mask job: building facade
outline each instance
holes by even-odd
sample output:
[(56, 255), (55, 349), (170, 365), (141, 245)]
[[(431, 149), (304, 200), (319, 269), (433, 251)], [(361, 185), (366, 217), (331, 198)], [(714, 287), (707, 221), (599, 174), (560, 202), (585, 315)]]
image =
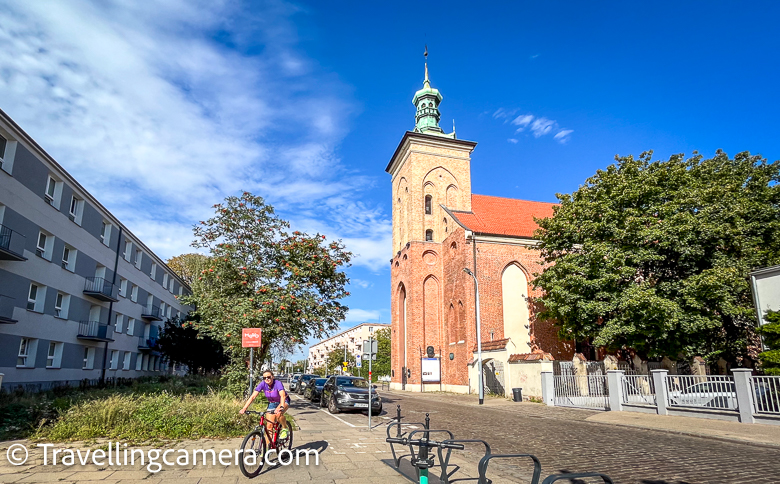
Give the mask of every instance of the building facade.
[(21, 387), (32, 391), (106, 377), (136, 377), (166, 370), (167, 366), (157, 350), (156, 340), (165, 319), (186, 314), (189, 308), (180, 304), (176, 297), (190, 293), (188, 286), (156, 255), (129, 231), (5, 113), (0, 110), (0, 371), (3, 389)]
[(367, 340), (379, 330), (390, 327), (388, 324), (366, 323), (362, 323), (358, 325), (319, 342), (309, 347), (308, 365), (310, 371), (314, 369), (322, 367), (325, 363), (330, 352), (337, 349), (343, 351), (346, 346), (348, 352), (354, 356), (363, 354), (363, 341)]
[(392, 363), (392, 387), (418, 391), (423, 389), (421, 360), (432, 346), (435, 358), (440, 358), (441, 378), (431, 388), (460, 392), (476, 392), (476, 296), (474, 278), (463, 269), (471, 270), (479, 284), (482, 347), (487, 386), (494, 392), (507, 392), (506, 368), (511, 361), (523, 360), (518, 355), (545, 353), (550, 358), (572, 358), (573, 346), (559, 341), (551, 322), (538, 320), (530, 297), (537, 296), (532, 290), (533, 273), (541, 271), (540, 256), (533, 235), (538, 226), (533, 219), (552, 216), (554, 204), (471, 194), (471, 154), (478, 143), (457, 139), (455, 132), (447, 134), (438, 125), (441, 94), (431, 87), (426, 66), (423, 88), (416, 93), (412, 101), (416, 108), (415, 129), (405, 133), (385, 170), (391, 175), (393, 203), (393, 257), (391, 261)]

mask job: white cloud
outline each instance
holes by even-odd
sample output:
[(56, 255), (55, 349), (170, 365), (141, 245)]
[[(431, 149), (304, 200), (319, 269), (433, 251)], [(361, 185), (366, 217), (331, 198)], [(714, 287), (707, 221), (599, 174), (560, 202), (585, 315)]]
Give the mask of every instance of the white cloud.
[(373, 286), (373, 283), (360, 279), (353, 278), (350, 280), (350, 284), (366, 289)]
[(531, 125), (531, 130), (534, 136), (538, 138), (549, 133), (555, 125), (555, 121), (543, 117), (535, 119)]
[[(539, 138), (548, 134), (555, 132), (554, 139), (564, 145), (568, 141), (573, 130), (569, 129), (560, 129), (558, 123), (545, 117), (538, 117), (532, 114), (528, 113), (516, 116), (511, 121), (511, 125), (517, 126), (513, 134), (521, 133), (528, 129), (535, 138)], [(513, 109), (500, 108), (493, 113), (493, 119), (504, 119), (504, 123), (508, 122), (510, 116), (513, 116), (519, 110)], [(506, 140), (513, 144), (517, 144), (519, 140), (513, 137)]]
[(521, 115), (512, 120), (512, 124), (518, 126), (516, 132), (522, 132), (533, 120), (535, 116), (528, 114), (524, 115)]
[(356, 108), (346, 88), (296, 49), (297, 35), (289, 17), (299, 8), (279, 1), (247, 5), (230, 2), (195, 2), (176, 0), (155, 3), (155, 8), (128, 0), (109, 2), (83, 0), (70, 2), (18, 1), (0, 8), (0, 107), (7, 113), (154, 251), (164, 258), (191, 250), (191, 226), (211, 214), (211, 205), (243, 190), (262, 195), (298, 228), (299, 220), (316, 220), (329, 237), (354, 241), (353, 251), (362, 253), (353, 263), (377, 269), (380, 251), (385, 259), (390, 252), (390, 223), (378, 207), (360, 207), (368, 217), (345, 217), (333, 208), (344, 208), (374, 181), (345, 171), (335, 151)]
[(565, 144), (569, 139), (569, 135), (574, 131), (572, 130), (567, 130), (566, 129), (559, 131), (553, 138), (563, 144)]
[(377, 322), (380, 318), (380, 310), (367, 310), (350, 308), (345, 319), (341, 324), (342, 327), (350, 327), (363, 322)]

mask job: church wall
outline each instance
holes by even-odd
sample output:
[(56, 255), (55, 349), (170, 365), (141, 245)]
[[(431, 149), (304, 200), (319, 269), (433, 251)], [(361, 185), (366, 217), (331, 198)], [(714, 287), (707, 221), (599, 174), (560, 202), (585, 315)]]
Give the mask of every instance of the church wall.
[[(503, 271), (511, 263), (518, 263), (528, 279), (528, 295), (533, 298), (541, 296), (541, 291), (534, 290), (532, 284), (534, 278), (533, 274), (542, 270), (539, 251), (526, 246), (484, 242), (477, 240), (477, 273), (480, 285), (482, 341), (488, 341), (495, 340), (504, 338), (502, 280)], [(536, 308), (529, 308), (530, 317), (531, 348), (549, 352), (557, 359), (571, 359), (574, 350), (557, 339), (557, 331), (550, 321), (542, 321), (535, 318)], [(527, 350), (521, 346), (515, 348), (510, 345), (509, 350), (510, 354), (523, 352)]]

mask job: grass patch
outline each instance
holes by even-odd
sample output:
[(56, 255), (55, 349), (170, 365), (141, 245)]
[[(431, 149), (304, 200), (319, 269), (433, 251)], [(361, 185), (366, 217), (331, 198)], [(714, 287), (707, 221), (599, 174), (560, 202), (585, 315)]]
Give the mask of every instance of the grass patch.
[[(216, 379), (186, 377), (182, 378), (161, 378), (135, 381), (131, 386), (80, 391), (73, 389), (34, 394), (0, 394), (0, 440), (23, 438), (60, 442), (65, 441), (107, 439), (136, 443), (161, 440), (240, 437), (256, 425), (257, 418), (237, 414), (243, 403), (223, 389)], [(268, 406), (261, 394), (254, 406), (256, 410), (263, 410)], [(294, 427), (294, 419), (288, 416)]]

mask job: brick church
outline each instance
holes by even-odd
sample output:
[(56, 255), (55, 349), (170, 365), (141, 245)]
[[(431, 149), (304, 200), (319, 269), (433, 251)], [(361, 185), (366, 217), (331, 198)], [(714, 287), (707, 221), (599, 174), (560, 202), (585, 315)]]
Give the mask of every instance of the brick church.
[[(439, 389), (464, 393), (477, 391), (475, 283), (473, 278), (463, 268), (471, 270), (478, 280), (481, 320), (482, 354), (486, 388), (495, 393), (510, 392), (507, 372), (509, 363), (526, 360), (572, 358), (573, 347), (558, 340), (555, 329), (550, 322), (537, 320), (528, 296), (538, 296), (532, 289), (533, 273), (541, 270), (539, 253), (532, 235), (537, 227), (533, 219), (552, 216), (554, 204), (472, 194), (470, 156), (477, 142), (457, 139), (455, 132), (447, 134), (439, 127), (441, 94), (430, 85), (426, 63), (424, 86), (416, 92), (412, 101), (416, 108), (415, 129), (404, 134), (386, 169), (392, 178), (393, 216), (393, 252), (391, 276), (392, 350), (392, 388), (414, 391)], [(421, 361), (430, 346), (440, 362), (440, 381), (423, 383)]]

